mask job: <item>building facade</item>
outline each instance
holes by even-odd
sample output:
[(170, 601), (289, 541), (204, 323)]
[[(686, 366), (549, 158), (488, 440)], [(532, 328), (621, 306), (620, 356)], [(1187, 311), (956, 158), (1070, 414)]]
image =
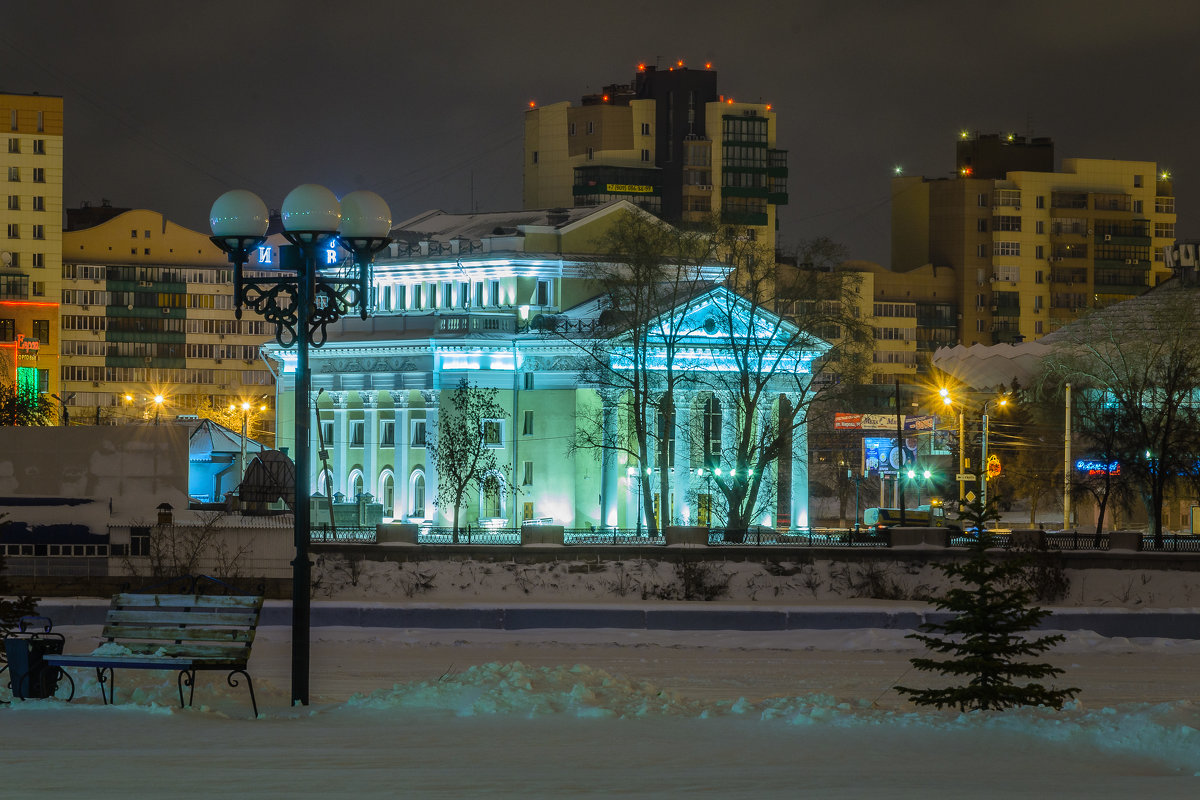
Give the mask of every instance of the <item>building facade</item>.
[[(656, 490), (652, 508), (643, 507), (637, 479), (643, 468), (661, 476), (662, 464), (640, 464), (620, 443), (630, 437), (630, 411), (621, 392), (588, 381), (584, 355), (601, 311), (590, 249), (618, 214), (642, 213), (624, 200), (606, 206), (506, 214), (449, 215), (436, 212), (402, 223), (392, 235), (401, 239), (374, 267), (375, 310), (367, 321), (349, 316), (330, 329), (327, 343), (309, 351), (316, 407), (313, 438), (311, 483), (317, 493), (354, 499), (367, 492), (384, 506), (384, 518), (440, 527), (449, 524), (454, 509), (436, 505), (438, 473), (432, 457), (441, 412), (459, 381), (495, 390), (504, 417), (486, 422), (482, 434), (500, 466), (489, 485), (472, 496), (459, 521), (465, 526), (510, 527), (536, 520), (576, 528), (639, 528), (653, 513), (661, 525), (718, 524), (720, 508), (704, 465), (720, 464), (720, 441), (733, 442), (734, 402), (704, 389), (680, 392), (669, 431), (673, 443), (667, 499)], [(719, 285), (728, 267), (700, 265), (710, 293), (689, 304), (683, 327), (699, 332), (687, 344), (687, 369), (705, 373), (723, 363), (720, 341), (761, 334), (750, 329), (722, 331), (708, 316), (729, 319), (737, 298)], [(793, 438), (785, 464), (773, 465), (761, 522), (771, 527), (807, 526), (807, 441), (802, 428)], [(279, 362), (278, 430), (281, 444), (292, 448), (294, 353), (269, 345), (267, 355)], [(800, 354), (786, 377), (805, 376), (816, 351)], [(761, 413), (775, 414), (794, 382), (780, 381), (778, 393)], [(610, 448), (579, 446), (585, 429), (590, 440), (614, 443)], [(706, 457), (702, 430), (715, 442)]]
[(774, 249), (777, 206), (787, 204), (787, 152), (777, 148), (777, 117), (770, 104), (738, 102), (717, 92), (717, 73), (709, 67), (690, 69), (680, 62), (666, 70), (640, 64), (632, 83), (607, 85), (601, 93), (585, 95), (577, 107), (566, 101), (529, 109), (525, 115), (524, 202), (525, 209), (602, 205), (623, 198), (671, 222), (703, 223), (718, 215), (723, 222), (748, 227), (758, 239)]
[(1154, 162), (1067, 158), (1057, 172), (1053, 170), (1053, 146), (1047, 139), (963, 134), (958, 145), (954, 178), (897, 177), (892, 180), (892, 268), (900, 273), (931, 265), (950, 268), (955, 278), (954, 310), (961, 344), (1031, 341), (1062, 326), (1086, 309), (1138, 296), (1171, 275), (1162, 260), (1163, 249), (1174, 241), (1176, 217), (1172, 181)]
[[(195, 414), (200, 408), (225, 409), (249, 401), (254, 412), (250, 438), (271, 438), (272, 416), (260, 410), (273, 394), (273, 376), (259, 354), (260, 345), (272, 335), (265, 322), (249, 315), (239, 321), (233, 316), (232, 271), (224, 255), (205, 235), (174, 224), (155, 211), (131, 209), (93, 227), (65, 232), (63, 237), (64, 257), (61, 271), (60, 394), (77, 424), (113, 424), (136, 419)], [(232, 428), (241, 420), (229, 420)]]
[(0, 149), (0, 172), (5, 178), (6, 200), (0, 211), (4, 222), (0, 240), (0, 367), (3, 371), (3, 382), (41, 393), (58, 393), (58, 345), (60, 277), (61, 273), (63, 192), (63, 102), (62, 97), (0, 93), (0, 125), (7, 131), (6, 146)]

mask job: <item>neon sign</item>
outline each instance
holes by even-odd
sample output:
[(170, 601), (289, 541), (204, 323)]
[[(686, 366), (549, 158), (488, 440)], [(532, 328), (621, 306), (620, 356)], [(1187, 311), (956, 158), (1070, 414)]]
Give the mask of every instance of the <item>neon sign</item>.
[(1118, 461), (1112, 461), (1108, 463), (1102, 462), (1095, 460), (1077, 460), (1075, 466), (1076, 470), (1090, 475), (1106, 475), (1115, 476), (1120, 475), (1120, 465)]

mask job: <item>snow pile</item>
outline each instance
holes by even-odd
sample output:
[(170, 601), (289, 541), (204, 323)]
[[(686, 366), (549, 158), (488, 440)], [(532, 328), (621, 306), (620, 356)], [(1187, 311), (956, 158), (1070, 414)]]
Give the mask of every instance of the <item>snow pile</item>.
[[(713, 600), (743, 603), (800, 603), (854, 599), (923, 600), (945, 589), (945, 577), (933, 564), (913, 561), (771, 561), (707, 560), (708, 551), (705, 559), (678, 563), (651, 558), (596, 562), (576, 560), (566, 553), (563, 559), (527, 565), (510, 561), (437, 560), (396, 563), (325, 554), (319, 556), (313, 573), (318, 597), (343, 600), (412, 600), (460, 603), (464, 601), (504, 602)], [(1044, 605), (1067, 607), (1183, 608), (1200, 606), (1200, 584), (1188, 570), (1061, 569), (1048, 562), (1029, 572)]]
[(822, 725), (842, 730), (885, 728), (904, 730), (914, 737), (922, 732), (978, 736), (1003, 734), (1127, 756), (1149, 757), (1178, 769), (1200, 774), (1200, 706), (1190, 701), (1155, 704), (1133, 704), (1089, 710), (1077, 701), (1060, 711), (1044, 708), (1020, 708), (999, 712), (915, 711), (901, 712), (876, 708), (868, 698), (845, 700), (823, 693), (749, 701), (744, 696), (733, 700), (691, 700), (643, 681), (637, 681), (585, 666), (534, 667), (518, 662), (482, 664), (434, 681), (410, 683), (351, 697), (340, 710), (402, 711), (415, 709), (444, 711), (457, 717), (498, 716), (600, 718), (678, 717), (705, 720), (731, 717), (802, 727)]

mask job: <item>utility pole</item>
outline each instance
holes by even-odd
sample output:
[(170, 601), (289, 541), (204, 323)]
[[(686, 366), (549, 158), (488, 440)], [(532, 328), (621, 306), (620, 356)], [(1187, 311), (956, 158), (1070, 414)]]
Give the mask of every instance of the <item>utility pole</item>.
[(1063, 523), (1063, 530), (1066, 531), (1071, 526), (1071, 481), (1070, 477), (1072, 465), (1071, 460), (1071, 439), (1072, 435), (1071, 414), (1071, 383), (1066, 383), (1065, 388), (1065, 408), (1064, 461), (1063, 506), (1064, 510)]

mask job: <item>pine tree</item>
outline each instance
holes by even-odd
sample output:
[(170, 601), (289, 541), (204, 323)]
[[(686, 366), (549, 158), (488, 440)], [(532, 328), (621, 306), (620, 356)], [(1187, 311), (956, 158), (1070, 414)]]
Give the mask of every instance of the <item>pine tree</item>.
[(896, 688), (919, 705), (948, 706), (964, 710), (996, 710), (1021, 705), (1043, 705), (1059, 709), (1078, 692), (1078, 688), (1052, 689), (1031, 681), (1019, 686), (1017, 680), (1035, 681), (1060, 675), (1064, 671), (1045, 663), (1029, 663), (1021, 659), (1039, 656), (1066, 638), (1060, 635), (1026, 636), (1051, 612), (1032, 605), (1032, 592), (1020, 581), (1025, 565), (1021, 560), (991, 560), (984, 552), (990, 543), (985, 523), (998, 518), (991, 500), (986, 507), (977, 500), (964, 506), (959, 515), (964, 527), (980, 531), (968, 562), (939, 564), (941, 571), (960, 585), (934, 601), (938, 609), (955, 613), (947, 622), (922, 624), (922, 632), (909, 635), (937, 653), (948, 654), (948, 659), (911, 658), (914, 668), (960, 679), (969, 678), (966, 684), (937, 689)]

